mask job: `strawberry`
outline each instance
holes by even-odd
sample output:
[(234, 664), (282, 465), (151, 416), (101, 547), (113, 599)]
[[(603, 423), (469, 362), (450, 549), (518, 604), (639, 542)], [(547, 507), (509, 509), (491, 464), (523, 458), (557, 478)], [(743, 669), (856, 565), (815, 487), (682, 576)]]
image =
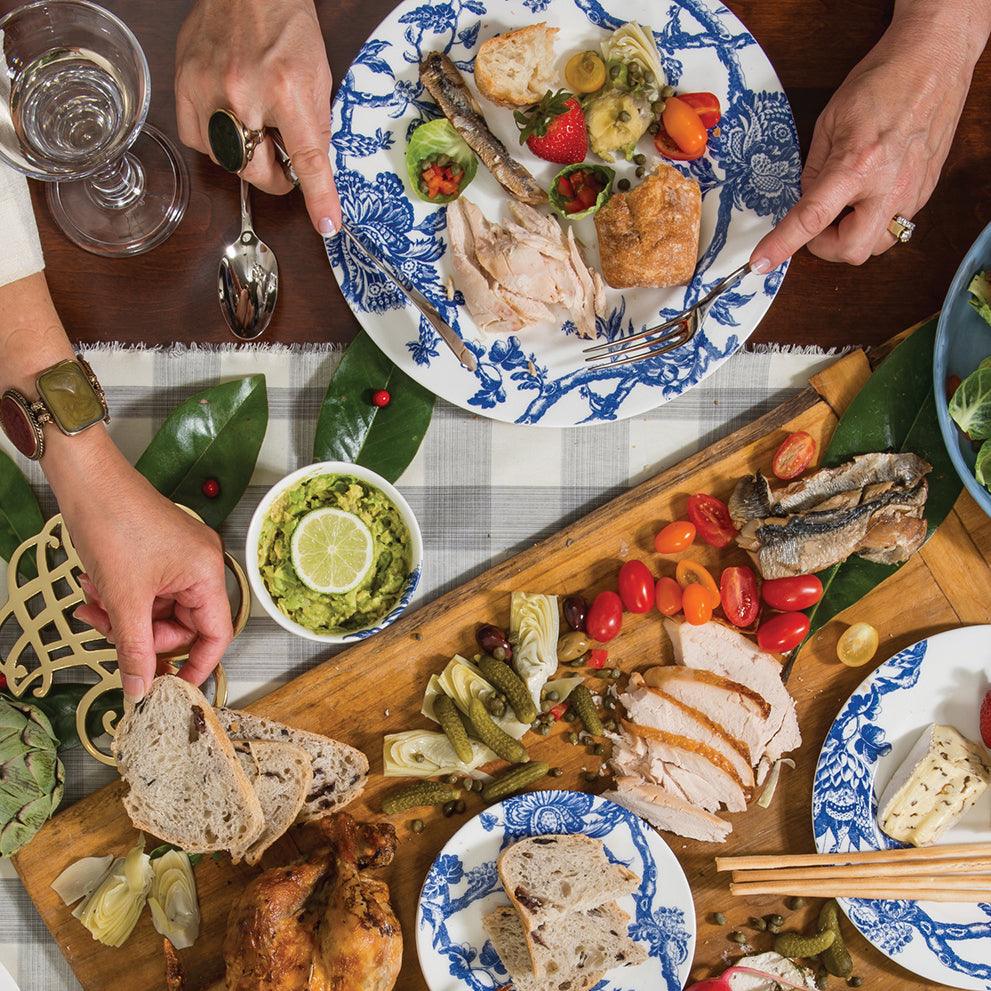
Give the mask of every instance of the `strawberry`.
[(991, 689), (985, 695), (980, 708), (980, 713), (979, 722), (981, 737), (986, 747), (991, 748)]
[(538, 104), (529, 111), (517, 111), (514, 115), (520, 134), (520, 144), (526, 144), (533, 154), (547, 161), (563, 164), (571, 164), (583, 161), (588, 151), (588, 138), (584, 114), (578, 101), (574, 96), (562, 90), (555, 93), (548, 91)]

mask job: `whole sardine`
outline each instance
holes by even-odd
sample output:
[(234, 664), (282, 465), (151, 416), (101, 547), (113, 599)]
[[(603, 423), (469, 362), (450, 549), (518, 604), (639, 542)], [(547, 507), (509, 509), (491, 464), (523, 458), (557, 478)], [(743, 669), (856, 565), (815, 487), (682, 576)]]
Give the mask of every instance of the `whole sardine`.
[(424, 57), (420, 64), (419, 73), (421, 81), (454, 128), (500, 183), (513, 197), (534, 207), (547, 202), (547, 194), (528, 170), (511, 157), (505, 145), (491, 132), (479, 107), (457, 67), (445, 53), (431, 52)]

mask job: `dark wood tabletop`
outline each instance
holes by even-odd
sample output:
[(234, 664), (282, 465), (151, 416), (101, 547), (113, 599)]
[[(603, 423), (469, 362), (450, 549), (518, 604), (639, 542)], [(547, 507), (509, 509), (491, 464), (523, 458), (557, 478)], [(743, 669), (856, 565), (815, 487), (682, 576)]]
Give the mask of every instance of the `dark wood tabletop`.
[[(949, 160), (934, 196), (916, 218), (918, 228), (910, 244), (897, 246), (859, 268), (826, 263), (802, 251), (796, 256), (777, 299), (752, 340), (829, 346), (879, 343), (939, 308), (959, 261), (991, 215), (991, 55), (979, 65)], [(39, 183), (33, 190), (53, 295), (71, 335), (81, 341), (122, 341), (131, 343), (220, 342), (231, 340), (218, 308), (215, 285), (218, 258), (238, 224), (237, 183), (205, 157), (184, 148), (191, 179), (190, 205), (180, 229), (166, 244), (145, 255), (123, 260), (105, 260), (80, 250), (65, 239), (50, 220)], [(891, 15), (891, 0), (726, 0), (763, 46), (782, 80), (795, 113), (804, 156), (818, 114), (851, 67), (872, 47)], [(278, 308), (266, 339), (278, 342), (347, 342), (359, 326), (338, 290), (318, 238), (311, 229), (298, 193), (279, 197), (254, 194), (256, 226), (279, 258), (282, 283)], [(101, 0), (133, 28), (148, 55), (153, 81), (149, 121), (176, 138), (172, 82), (176, 33), (190, 5), (187, 0)], [(339, 79), (363, 42), (394, 5), (394, 0), (317, 0), (331, 66)], [(17, 5), (16, 0), (0, 0), (0, 13)]]

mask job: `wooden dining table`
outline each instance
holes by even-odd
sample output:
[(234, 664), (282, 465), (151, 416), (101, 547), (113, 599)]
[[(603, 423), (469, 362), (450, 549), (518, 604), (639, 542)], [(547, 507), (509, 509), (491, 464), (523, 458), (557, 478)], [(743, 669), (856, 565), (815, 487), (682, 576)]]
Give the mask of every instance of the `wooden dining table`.
[[(794, 259), (779, 295), (751, 341), (828, 347), (881, 342), (940, 307), (950, 279), (964, 253), (991, 216), (991, 60), (986, 56), (977, 68), (958, 132), (935, 194), (918, 216), (914, 238), (857, 268), (823, 261), (802, 250)], [(191, 179), (190, 205), (181, 227), (165, 245), (137, 258), (109, 260), (82, 251), (62, 236), (49, 217), (40, 183), (33, 190), (53, 295), (71, 336), (80, 342), (117, 341), (131, 344), (216, 343), (232, 341), (217, 304), (215, 272), (224, 246), (237, 233), (239, 218), (237, 181), (199, 153), (183, 148)], [(779, 74), (794, 111), (804, 157), (817, 117), (846, 75), (880, 37), (891, 14), (892, 0), (727, 0), (727, 5), (753, 33)], [(265, 340), (282, 343), (348, 342), (359, 328), (330, 271), (320, 240), (311, 228), (299, 193), (278, 197), (254, 193), (255, 227), (279, 258), (281, 283), (278, 307)], [(176, 139), (173, 85), (176, 34), (191, 4), (186, 0), (102, 0), (132, 27), (148, 56), (153, 81), (149, 121)], [(333, 74), (338, 81), (367, 37), (394, 6), (394, 0), (316, 0)], [(17, 6), (17, 0), (0, 0), (0, 13)]]

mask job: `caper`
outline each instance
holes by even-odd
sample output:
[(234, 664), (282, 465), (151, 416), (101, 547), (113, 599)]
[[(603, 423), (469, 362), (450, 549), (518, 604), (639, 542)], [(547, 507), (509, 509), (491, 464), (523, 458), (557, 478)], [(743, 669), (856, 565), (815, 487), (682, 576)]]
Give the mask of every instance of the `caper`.
[(750, 926), (758, 931), (766, 931), (767, 925), (766, 921), (764, 919), (755, 917), (750, 917), (749, 922)]
[(645, 168), (638, 166), (635, 171), (635, 176), (638, 178), (643, 178), (645, 174)]
[(655, 116), (660, 116), (664, 111), (666, 104), (663, 99), (657, 99), (651, 105), (651, 109)]
[(612, 668), (608, 674), (609, 678), (613, 680), (618, 680), (621, 676), (621, 670), (617, 668)]
[(509, 649), (502, 646), (498, 646), (493, 649), (492, 656), (495, 660), (506, 662), (510, 661), (511, 654)]
[(785, 903), (789, 910), (797, 910), (801, 908), (805, 905), (805, 899), (799, 896), (791, 896), (786, 899)]
[(645, 154), (639, 153), (634, 155), (632, 161), (637, 165), (645, 165), (647, 160)]
[(661, 96), (666, 99), (674, 95), (675, 91), (674, 87), (670, 85), (665, 85), (661, 91)]
[(775, 913), (765, 916), (768, 925), (776, 925), (781, 926), (784, 922), (783, 916)]
[(596, 756), (600, 756), (604, 755), (605, 751), (605, 746), (602, 744), (597, 744), (592, 747), (592, 754)]
[(592, 782), (598, 779), (598, 772), (594, 770), (585, 770), (582, 774), (583, 779), (588, 782)]
[(546, 724), (541, 724), (537, 731), (539, 735), (545, 736), (549, 735), (550, 731), (550, 726)]
[(853, 988), (857, 988), (861, 987), (863, 983), (863, 979), (857, 975), (852, 975), (847, 981), (848, 986)]
[(743, 944), (747, 942), (747, 938), (746, 934), (739, 930), (733, 930), (728, 935), (728, 939), (733, 942), (739, 944)]
[(626, 110), (621, 110), (617, 115), (617, 120), (621, 123), (626, 123), (630, 121), (631, 115)]
[(648, 85), (652, 84), (655, 80), (655, 75), (651, 70), (647, 69), (643, 71), (643, 81)]
[(783, 924), (772, 923), (768, 923), (767, 927), (767, 931), (772, 934), (776, 935), (780, 933), (783, 928)]
[(617, 183), (617, 188), (621, 191), (625, 192), (630, 190), (631, 184), (629, 180), (625, 178), (621, 178)]
[(455, 812), (458, 814), (463, 814), (466, 810), (466, 802), (462, 799), (458, 799), (455, 804)]
[(552, 767), (549, 772), (550, 777), (559, 777), (563, 775), (563, 769), (559, 767)]
[(714, 912), (711, 917), (713, 924), (718, 925), (724, 925), (726, 922), (726, 917), (724, 913), (720, 912)]
[(582, 595), (572, 595), (565, 598), (563, 608), (565, 620), (572, 630), (584, 632), (585, 628), (585, 622), (588, 610), (587, 600)]
[(574, 732), (570, 732), (567, 737), (569, 743), (573, 745), (577, 745), (579, 741), (578, 734)]
[(621, 65), (616, 64), (609, 67), (609, 74), (610, 78), (614, 80), (618, 78), (621, 72)]
[(442, 779), (444, 782), (450, 785), (456, 785), (458, 782), (458, 776), (452, 773), (445, 776)]
[(450, 817), (454, 814), (457, 802), (452, 800), (444, 804), (443, 809), (443, 815), (446, 817)]
[(547, 700), (551, 702), (558, 702), (560, 699), (560, 694), (556, 690), (552, 690), (546, 693)]
[(419, 833), (423, 831), (424, 827), (424, 822), (419, 819), (415, 819), (410, 822), (410, 829), (415, 833)]
[(648, 133), (652, 135), (658, 134), (660, 129), (658, 124), (656, 121), (651, 123), (648, 127)]
[(472, 792), (475, 788), (475, 783), (474, 779), (470, 778), (466, 778), (463, 783), (464, 790), (468, 792)]

